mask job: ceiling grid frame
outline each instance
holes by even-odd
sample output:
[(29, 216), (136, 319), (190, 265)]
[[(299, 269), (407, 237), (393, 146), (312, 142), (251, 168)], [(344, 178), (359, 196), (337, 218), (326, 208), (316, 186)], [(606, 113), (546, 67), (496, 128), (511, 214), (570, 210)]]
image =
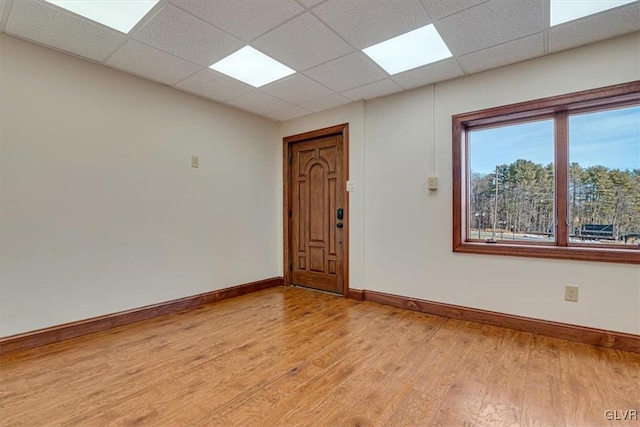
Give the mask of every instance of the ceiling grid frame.
[[(273, 7), (265, 17), (249, 1), (219, 0), (212, 6), (203, 0), (196, 9), (202, 11), (222, 10), (226, 16), (240, 16), (247, 11), (248, 22), (259, 24), (253, 30), (245, 23), (227, 24), (217, 19), (227, 30), (181, 6), (185, 0), (161, 0), (126, 34), (42, 0), (0, 0), (0, 8), (5, 5), (0, 21), (1, 32), (96, 63), (265, 117), (271, 120), (282, 121), (352, 102), (376, 98), (526, 60), (623, 35), (640, 31), (640, 0), (554, 26), (550, 26), (550, 0), (433, 0), (402, 0), (391, 10), (384, 0), (377, 0), (377, 9), (363, 17), (359, 14), (340, 16), (346, 10), (362, 10), (359, 5), (337, 3), (333, 0), (262, 0), (261, 7)], [(298, 55), (306, 54), (304, 47), (337, 41), (343, 48), (329, 48), (322, 59), (297, 61), (300, 67), (275, 59), (295, 70), (295, 74), (253, 89), (204, 65), (211, 58), (228, 55), (227, 51), (241, 45), (267, 45), (263, 41), (283, 31), (291, 38), (305, 27), (293, 23), (314, 21), (329, 37), (325, 40), (296, 40)], [(453, 54), (450, 58), (391, 75), (361, 50), (366, 40), (375, 41), (378, 33), (391, 38), (419, 28), (421, 24), (433, 24)], [(179, 40), (180, 27), (174, 27), (174, 39), (155, 28), (142, 35), (143, 28), (156, 22), (178, 23), (171, 7), (190, 17), (183, 22), (202, 22), (204, 30), (211, 28), (190, 51), (186, 39)], [(357, 28), (348, 28), (355, 21), (369, 29), (354, 42), (348, 34), (357, 34)], [(136, 52), (146, 52), (138, 65), (131, 55), (125, 62), (115, 60)], [(44, 37), (44, 32), (24, 27), (37, 28), (37, 21), (47, 25), (52, 37)], [(456, 29), (452, 40), (452, 24), (471, 20), (473, 25)], [(515, 13), (505, 13), (503, 8), (517, 3), (525, 5)], [(488, 26), (501, 12), (504, 17), (502, 26)], [(220, 53), (206, 56), (207, 42)], [(16, 3), (21, 7), (21, 22), (16, 21)], [(23, 2), (39, 5), (29, 8), (22, 7)], [(194, 34), (190, 28), (182, 27), (185, 34)], [(166, 72), (156, 72), (159, 67), (167, 67)], [(283, 48), (273, 44), (268, 50)], [(600, 29), (595, 32), (586, 32), (588, 28)], [(55, 22), (40, 21), (49, 17)], [(102, 41), (100, 34), (109, 36)]]

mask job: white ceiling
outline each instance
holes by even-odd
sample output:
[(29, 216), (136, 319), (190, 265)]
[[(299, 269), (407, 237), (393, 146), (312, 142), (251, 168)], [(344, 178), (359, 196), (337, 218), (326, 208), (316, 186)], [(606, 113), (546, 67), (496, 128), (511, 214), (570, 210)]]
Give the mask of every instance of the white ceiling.
[[(0, 30), (14, 36), (63, 51), (133, 74), (278, 121), (286, 120), (363, 99), (369, 99), (514, 63), (633, 32), (640, 31), (640, 1), (551, 28), (549, 24), (549, 0), (162, 0), (126, 35), (40, 0), (0, 0)], [(430, 23), (434, 24), (454, 56), (438, 62), (391, 76), (360, 51), (362, 49)], [(296, 74), (257, 89), (212, 70), (207, 67), (248, 44), (295, 70)]]

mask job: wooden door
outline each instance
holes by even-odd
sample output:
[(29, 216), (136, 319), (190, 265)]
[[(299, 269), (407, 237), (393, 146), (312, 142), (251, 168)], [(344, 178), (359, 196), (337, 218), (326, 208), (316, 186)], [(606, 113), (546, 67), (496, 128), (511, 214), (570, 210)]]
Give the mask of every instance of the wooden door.
[(345, 179), (343, 164), (343, 134), (339, 133), (294, 143), (290, 145), (290, 170), (289, 197), (290, 203), (289, 240), (289, 255), (291, 284), (344, 294), (344, 261), (346, 233)]

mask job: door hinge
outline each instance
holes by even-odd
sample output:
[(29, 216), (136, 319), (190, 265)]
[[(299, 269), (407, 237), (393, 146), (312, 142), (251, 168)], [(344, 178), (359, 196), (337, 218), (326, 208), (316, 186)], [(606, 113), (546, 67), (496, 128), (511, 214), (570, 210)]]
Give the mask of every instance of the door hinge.
[(289, 218), (292, 218), (292, 210), (289, 210), (288, 214)]
[(289, 271), (292, 271), (292, 264), (290, 261), (289, 266)]

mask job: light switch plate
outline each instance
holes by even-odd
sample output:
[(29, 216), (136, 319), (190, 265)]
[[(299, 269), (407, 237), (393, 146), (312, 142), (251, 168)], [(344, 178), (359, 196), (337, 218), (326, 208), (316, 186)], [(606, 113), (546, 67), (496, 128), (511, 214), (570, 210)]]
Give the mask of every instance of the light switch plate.
[(191, 167), (194, 168), (199, 168), (199, 156), (191, 156)]
[(431, 190), (437, 190), (438, 188), (438, 177), (436, 176), (429, 176), (428, 179), (428, 189)]
[(355, 182), (351, 180), (348, 180), (346, 184), (347, 188), (347, 192), (351, 192), (355, 191)]

